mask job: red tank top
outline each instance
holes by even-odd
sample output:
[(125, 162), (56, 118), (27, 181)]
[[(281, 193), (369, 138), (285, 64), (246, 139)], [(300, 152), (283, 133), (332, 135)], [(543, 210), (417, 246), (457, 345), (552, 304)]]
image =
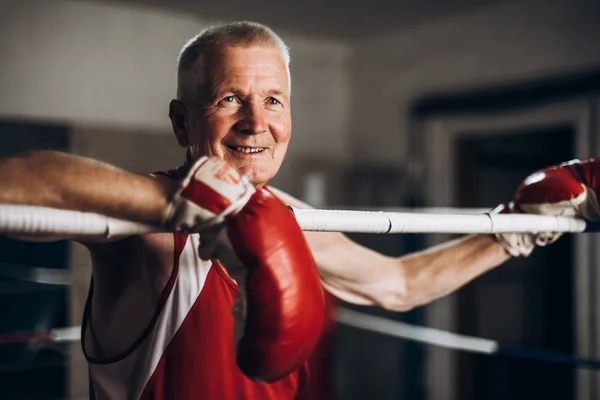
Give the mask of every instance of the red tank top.
[[(173, 237), (175, 250), (173, 271), (153, 317), (141, 336), (122, 355), (109, 359), (96, 359), (89, 346), (94, 342), (90, 340), (89, 321), (93, 284), (90, 289), (82, 323), (82, 347), (89, 364), (90, 380), (90, 398), (95, 399), (251, 399), (329, 399), (329, 389), (331, 322), (328, 326), (317, 350), (305, 366), (286, 377), (272, 384), (258, 384), (247, 378), (237, 367), (233, 343), (234, 318), (232, 312), (237, 286), (217, 262), (201, 260), (198, 254), (199, 236), (174, 233)], [(179, 180), (182, 170), (174, 170), (163, 174)], [(312, 376), (309, 383), (309, 365), (318, 375)], [(332, 303), (328, 302), (328, 313)]]
[(173, 272), (152, 321), (141, 337), (129, 349), (119, 356), (109, 360), (102, 360), (93, 357), (89, 347), (92, 343), (88, 327), (90, 299), (94, 292), (91, 288), (84, 317), (82, 342), (84, 351), (89, 362), (91, 398), (99, 399), (262, 399), (292, 399), (297, 397), (308, 378), (307, 366), (272, 384), (258, 384), (245, 377), (236, 365), (233, 341), (233, 318), (232, 309), (237, 291), (237, 284), (229, 278), (217, 262), (204, 261), (199, 258), (197, 251), (199, 243), (198, 235), (188, 235), (174, 234), (175, 256)]

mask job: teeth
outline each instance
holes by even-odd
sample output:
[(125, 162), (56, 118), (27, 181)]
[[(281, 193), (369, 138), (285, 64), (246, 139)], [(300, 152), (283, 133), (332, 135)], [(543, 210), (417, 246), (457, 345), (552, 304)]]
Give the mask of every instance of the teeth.
[(234, 150), (245, 153), (258, 153), (263, 151), (265, 149), (263, 148), (253, 148), (238, 146), (234, 148), (236, 149)]

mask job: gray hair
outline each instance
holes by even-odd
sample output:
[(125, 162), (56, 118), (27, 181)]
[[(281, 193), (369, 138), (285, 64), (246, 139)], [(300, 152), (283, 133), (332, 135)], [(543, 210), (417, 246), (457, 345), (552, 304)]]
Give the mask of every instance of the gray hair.
[(194, 101), (198, 82), (202, 79), (201, 74), (204, 56), (212, 49), (217, 46), (242, 46), (246, 47), (256, 45), (270, 45), (278, 47), (282, 57), (288, 69), (288, 78), (290, 60), (289, 49), (284, 42), (271, 28), (258, 23), (246, 21), (239, 21), (212, 27), (204, 30), (189, 40), (181, 49), (178, 60), (177, 99), (184, 101)]

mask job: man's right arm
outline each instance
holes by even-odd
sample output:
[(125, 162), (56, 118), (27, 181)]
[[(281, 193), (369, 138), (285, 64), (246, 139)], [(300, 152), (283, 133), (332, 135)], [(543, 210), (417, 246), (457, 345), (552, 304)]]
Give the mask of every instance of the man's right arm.
[(0, 204), (28, 205), (95, 213), (126, 220), (154, 225), (164, 224), (169, 203), (178, 187), (177, 182), (167, 179), (161, 179), (147, 175), (135, 174), (102, 162), (79, 156), (53, 151), (39, 151), (0, 160)]

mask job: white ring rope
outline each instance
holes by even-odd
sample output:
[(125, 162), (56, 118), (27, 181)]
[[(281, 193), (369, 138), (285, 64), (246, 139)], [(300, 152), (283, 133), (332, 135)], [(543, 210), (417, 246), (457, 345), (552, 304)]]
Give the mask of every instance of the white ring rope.
[[(533, 359), (538, 361), (568, 364), (578, 368), (600, 369), (600, 360), (579, 357), (575, 355), (544, 350), (503, 346), (496, 341), (488, 339), (458, 334), (434, 328), (419, 326), (359, 312), (339, 306), (333, 317), (338, 323), (376, 333), (443, 348), (484, 354)], [(15, 332), (0, 334), (0, 345), (21, 344), (27, 343), (50, 346), (54, 343), (69, 343), (81, 340), (81, 326), (75, 326), (48, 329), (50, 319), (46, 318), (41, 318), (34, 331)], [(19, 273), (22, 279), (38, 281), (38, 273), (26, 274)], [(71, 282), (66, 275), (64, 279), (54, 279), (52, 283), (67, 286)], [(37, 271), (46, 269), (33, 268)], [(18, 267), (22, 269), (28, 267)]]
[(81, 337), (81, 326), (70, 326), (72, 327), (60, 328), (52, 329), (49, 334), (53, 342), (71, 342), (80, 341)]
[[(6, 277), (17, 280), (31, 283), (47, 285), (54, 285), (65, 286), (71, 284), (71, 275), (69, 270), (65, 269), (32, 267), (9, 263), (0, 263), (0, 276)], [(0, 295), (3, 293), (0, 289)]]
[[(524, 214), (469, 214), (388, 212), (341, 210), (292, 209), (300, 226), (305, 231), (323, 231), (373, 233), (428, 233), (483, 234), (509, 232), (583, 232), (589, 229), (588, 223), (582, 219)], [(55, 209), (44, 207), (9, 205), (0, 205), (0, 233), (14, 234), (79, 236), (83, 235), (110, 238), (162, 231), (161, 229), (143, 224), (111, 218), (97, 214)]]
[(158, 230), (154, 227), (137, 223), (108, 217), (98, 214), (56, 209), (45, 207), (10, 205), (0, 205), (0, 232), (8, 234), (53, 235), (78, 236), (78, 235), (110, 238), (114, 237), (148, 233)]
[(406, 213), (340, 210), (315, 210), (293, 209), (299, 224), (306, 231), (326, 231), (376, 233), (462, 233), (481, 234), (515, 232), (585, 232), (587, 225), (586, 221), (574, 218), (533, 215), (529, 214), (452, 214)]
[[(343, 308), (339, 308), (334, 319), (342, 324), (398, 338), (406, 339), (445, 348), (488, 354), (496, 353), (499, 344), (492, 340), (457, 334), (437, 329), (412, 325)], [(81, 325), (61, 328), (54, 328), (45, 332), (41, 331), (34, 333), (17, 333), (13, 336), (20, 336), (27, 341), (34, 340), (52, 342), (71, 342), (80, 340)], [(13, 341), (4, 341), (10, 343), (17, 343), (21, 339)], [(0, 345), (3, 342), (0, 334)]]
[(496, 352), (499, 346), (497, 342), (493, 340), (463, 335), (458, 334), (438, 329), (413, 325), (406, 323), (363, 313), (344, 308), (339, 308), (334, 318), (336, 321), (349, 326), (398, 338), (410, 340), (449, 349), (460, 350), (488, 354), (492, 354)]
[[(496, 341), (488, 339), (458, 334), (438, 329), (413, 325), (363, 313), (344, 308), (339, 308), (334, 318), (338, 323), (367, 331), (443, 348), (482, 354), (513, 357), (535, 360), (542, 362), (568, 364), (578, 368), (600, 369), (600, 359), (580, 358), (576, 355), (536, 349), (507, 347), (503, 346)], [(9, 334), (0, 335), (0, 345), (6, 345), (26, 343), (49, 346), (53, 343), (69, 343), (81, 340), (81, 325), (30, 332), (17, 332)]]

